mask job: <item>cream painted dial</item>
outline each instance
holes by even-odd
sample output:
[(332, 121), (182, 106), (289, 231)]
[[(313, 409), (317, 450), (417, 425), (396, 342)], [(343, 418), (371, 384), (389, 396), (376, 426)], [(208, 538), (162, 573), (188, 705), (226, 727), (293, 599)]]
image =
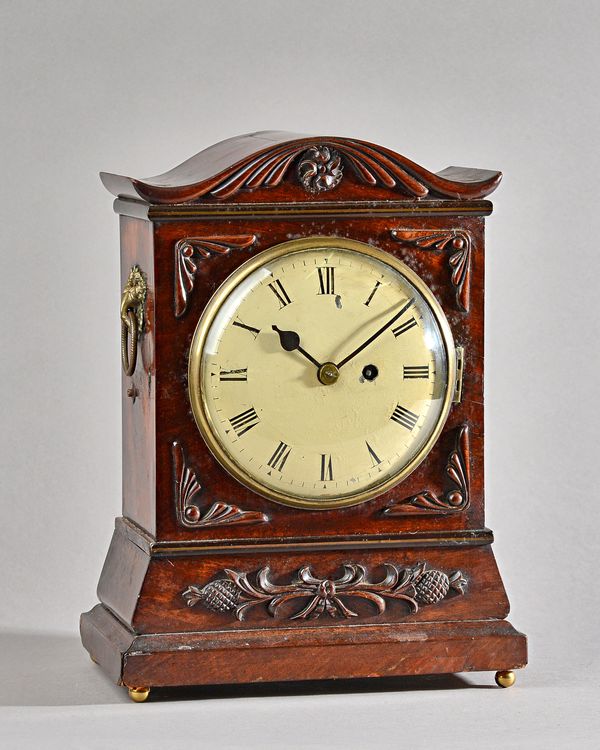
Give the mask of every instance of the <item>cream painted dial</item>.
[(394, 257), (363, 243), (344, 239), (313, 237), (281, 244), (244, 263), (224, 282), (206, 307), (193, 337), (189, 369), (190, 398), (196, 421), (211, 451), (227, 470), (250, 489), (279, 502), (306, 508), (326, 508), (361, 503), (401, 481), (423, 460), (438, 437), (450, 408), (455, 379), (455, 353), (449, 326), (438, 303), (419, 277)]

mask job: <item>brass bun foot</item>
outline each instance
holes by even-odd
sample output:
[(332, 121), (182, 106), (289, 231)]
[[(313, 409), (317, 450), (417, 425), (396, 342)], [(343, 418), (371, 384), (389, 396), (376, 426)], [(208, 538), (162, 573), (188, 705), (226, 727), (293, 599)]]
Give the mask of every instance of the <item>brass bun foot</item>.
[(498, 686), (504, 688), (508, 688), (512, 686), (515, 682), (516, 678), (514, 671), (510, 670), (501, 670), (496, 672), (495, 677), (495, 681)]
[(146, 701), (149, 696), (150, 692), (150, 687), (136, 687), (134, 688), (129, 688), (128, 691), (129, 697), (135, 702), (140, 703)]

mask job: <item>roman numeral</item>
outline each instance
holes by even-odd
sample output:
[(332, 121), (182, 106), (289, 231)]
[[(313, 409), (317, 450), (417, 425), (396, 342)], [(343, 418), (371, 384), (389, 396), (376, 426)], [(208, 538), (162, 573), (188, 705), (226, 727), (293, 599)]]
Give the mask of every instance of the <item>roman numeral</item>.
[(397, 337), (406, 332), (416, 325), (418, 324), (414, 317), (412, 317), (397, 327), (392, 329), (392, 332), (396, 338)]
[(320, 291), (317, 293), (323, 295), (328, 294), (335, 295), (334, 267), (328, 267), (322, 268), (318, 268)]
[(365, 441), (369, 454), (371, 458), (373, 468), (382, 463), (381, 462), (381, 461), (375, 452), (372, 448), (367, 441)]
[(368, 298), (364, 303), (365, 306), (369, 306), (369, 305), (375, 294), (381, 283), (380, 281), (376, 281), (376, 283)]
[(235, 326), (245, 329), (249, 331), (253, 334), (254, 338), (256, 339), (256, 338), (260, 332), (260, 329), (255, 328), (251, 326), (249, 326), (241, 322), (236, 320), (237, 321), (234, 321), (232, 325)]
[(253, 407), (229, 419), (231, 425), (238, 437), (240, 437), (259, 423), (260, 420)]
[(286, 291), (283, 286), (279, 280), (275, 280), (267, 285), (275, 295), (278, 300), (280, 304), (280, 310), (286, 306), (292, 302)]
[(282, 473), (285, 464), (291, 452), (291, 447), (280, 441), (278, 446), (268, 462), (268, 466)]
[(391, 417), (392, 420), (403, 426), (410, 431), (414, 428), (418, 419), (418, 415), (416, 415), (407, 409), (399, 405), (398, 404)]
[(333, 481), (332, 459), (331, 455), (321, 454), (321, 481)]
[(238, 369), (228, 370), (221, 369), (220, 371), (219, 380), (223, 382), (243, 381), (247, 381), (247, 367), (242, 369)]
[(420, 379), (418, 378), (429, 379), (429, 365), (423, 366), (406, 366), (406, 364), (403, 368), (403, 375), (404, 379)]

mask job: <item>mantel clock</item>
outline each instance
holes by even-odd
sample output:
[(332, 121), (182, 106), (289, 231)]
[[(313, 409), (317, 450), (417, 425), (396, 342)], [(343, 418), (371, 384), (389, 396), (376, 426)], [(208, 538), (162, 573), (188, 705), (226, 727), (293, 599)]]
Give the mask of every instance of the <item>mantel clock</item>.
[(139, 702), (155, 687), (405, 675), (495, 670), (498, 685), (509, 686), (526, 660), (526, 639), (506, 621), (509, 605), (491, 550), (492, 534), (484, 525), (483, 349), (484, 219), (493, 209), (486, 197), (500, 183), (500, 172), (452, 167), (435, 174), (385, 147), (354, 139), (310, 136), (268, 131), (233, 138), (210, 147), (165, 174), (144, 180), (102, 173), (120, 219), (122, 286), (120, 317), (123, 376), (123, 504), (98, 587), (99, 604), (81, 618), (81, 637), (92, 658)]

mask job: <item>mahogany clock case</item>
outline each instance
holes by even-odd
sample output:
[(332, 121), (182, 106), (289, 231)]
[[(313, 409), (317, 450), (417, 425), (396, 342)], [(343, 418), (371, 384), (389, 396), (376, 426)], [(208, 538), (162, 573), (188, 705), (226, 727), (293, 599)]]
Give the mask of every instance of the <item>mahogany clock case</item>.
[[(142, 323), (134, 374), (123, 376), (123, 517), (118, 519), (98, 587), (99, 604), (80, 618), (83, 645), (116, 683), (130, 688), (514, 669), (526, 665), (526, 639), (506, 621), (509, 605), (491, 548), (493, 538), (484, 521), (484, 409), (483, 405), (484, 219), (493, 209), (486, 197), (500, 182), (501, 173), (451, 167), (436, 175), (385, 148), (357, 140), (267, 132), (232, 138), (204, 151), (166, 174), (144, 181), (103, 173), (104, 184), (116, 195), (115, 210), (120, 216), (122, 288), (137, 265), (145, 283)], [(308, 236), (340, 237), (370, 244), (401, 260), (420, 276), (441, 304), (462, 357), (462, 390), (433, 449), (417, 469), (393, 489), (361, 505), (325, 510), (298, 509), (275, 503), (242, 486), (218, 464), (201, 437), (191, 411), (187, 379), (190, 344), (198, 319), (215, 290), (242, 262), (279, 243)]]

